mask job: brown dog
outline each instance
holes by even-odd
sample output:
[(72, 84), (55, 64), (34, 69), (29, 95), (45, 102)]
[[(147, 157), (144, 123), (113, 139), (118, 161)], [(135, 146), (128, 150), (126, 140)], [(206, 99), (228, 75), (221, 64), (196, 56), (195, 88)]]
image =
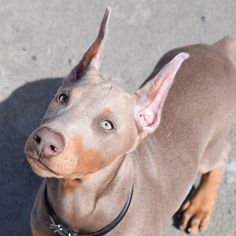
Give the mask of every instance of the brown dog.
[[(216, 193), (224, 171), (230, 146), (226, 138), (236, 114), (236, 70), (229, 58), (236, 48), (236, 38), (227, 37), (213, 45), (195, 45), (173, 50), (165, 55), (155, 69), (149, 80), (133, 95), (128, 94), (113, 82), (102, 80), (98, 74), (110, 10), (107, 8), (97, 39), (87, 51), (80, 62), (64, 81), (50, 105), (39, 128), (30, 135), (25, 148), (26, 155), (35, 173), (45, 178), (38, 193), (32, 213), (31, 220), (33, 236), (66, 235), (125, 235), (160, 235), (166, 222), (178, 209), (188, 193), (198, 173), (202, 174), (201, 182), (193, 197), (182, 206), (183, 216), (180, 228), (193, 233), (206, 230), (215, 203)], [(189, 54), (190, 58), (183, 63)]]

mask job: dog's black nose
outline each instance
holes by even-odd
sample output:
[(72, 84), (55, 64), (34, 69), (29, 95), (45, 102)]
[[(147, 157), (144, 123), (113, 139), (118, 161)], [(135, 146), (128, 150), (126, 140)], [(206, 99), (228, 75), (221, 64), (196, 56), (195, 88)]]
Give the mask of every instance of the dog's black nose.
[(65, 146), (64, 141), (62, 135), (51, 130), (49, 128), (43, 127), (36, 132), (33, 137), (33, 146), (35, 150), (39, 155), (41, 157), (49, 158), (55, 156), (56, 156), (63, 151)]

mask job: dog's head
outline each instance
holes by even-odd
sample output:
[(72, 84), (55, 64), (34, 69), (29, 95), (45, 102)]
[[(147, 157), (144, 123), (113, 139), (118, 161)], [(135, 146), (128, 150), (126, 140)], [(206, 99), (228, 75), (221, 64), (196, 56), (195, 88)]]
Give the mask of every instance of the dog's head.
[(39, 128), (32, 132), (27, 141), (25, 148), (25, 152), (30, 163), (34, 171), (39, 175), (45, 177), (70, 178), (80, 178), (89, 174), (93, 173), (106, 166), (117, 158), (125, 155), (135, 149), (143, 137), (152, 132), (157, 128), (160, 122), (161, 113), (163, 105), (174, 79), (175, 75), (183, 61), (189, 56), (184, 52), (178, 55), (161, 70), (159, 74), (142, 88), (137, 90), (135, 94), (131, 95), (127, 93), (116, 84), (114, 82), (102, 80), (99, 75), (99, 70), (104, 43), (108, 28), (108, 22), (111, 10), (107, 8), (100, 27), (99, 33), (95, 41), (85, 54), (79, 63), (64, 80), (55, 97), (50, 104)]

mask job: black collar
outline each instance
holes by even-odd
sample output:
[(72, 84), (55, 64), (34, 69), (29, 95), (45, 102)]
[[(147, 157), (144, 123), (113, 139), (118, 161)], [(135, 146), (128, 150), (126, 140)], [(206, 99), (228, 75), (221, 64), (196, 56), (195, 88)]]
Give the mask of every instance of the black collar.
[(61, 224), (57, 224), (55, 221), (53, 217), (53, 210), (48, 201), (47, 194), (47, 186), (46, 184), (45, 191), (45, 202), (48, 213), (48, 215), (50, 219), (50, 227), (54, 233), (55, 233), (61, 236), (102, 236), (106, 234), (112, 230), (119, 224), (126, 214), (128, 210), (132, 200), (133, 195), (134, 185), (132, 185), (128, 198), (125, 204), (117, 216), (110, 224), (99, 230), (95, 232), (86, 234), (80, 234), (73, 231), (69, 229)]

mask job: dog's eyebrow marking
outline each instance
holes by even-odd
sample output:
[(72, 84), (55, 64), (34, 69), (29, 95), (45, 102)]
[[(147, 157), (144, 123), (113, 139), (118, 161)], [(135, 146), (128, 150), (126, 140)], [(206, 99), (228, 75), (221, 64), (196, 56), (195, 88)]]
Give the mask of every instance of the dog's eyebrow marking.
[(103, 117), (107, 117), (111, 115), (112, 113), (112, 112), (109, 107), (105, 107), (102, 112), (101, 115)]

